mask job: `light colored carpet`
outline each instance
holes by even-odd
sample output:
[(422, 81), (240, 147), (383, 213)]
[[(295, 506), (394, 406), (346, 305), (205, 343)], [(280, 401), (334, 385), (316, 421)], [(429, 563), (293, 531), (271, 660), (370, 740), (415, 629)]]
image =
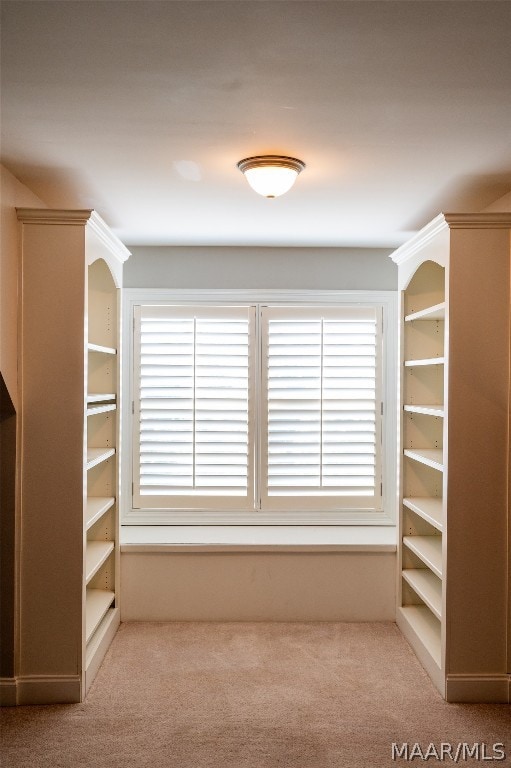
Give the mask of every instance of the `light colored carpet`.
[[(507, 759), (497, 765), (511, 765), (511, 708), (507, 705), (472, 705), (446, 704), (436, 692), (394, 623), (343, 624), (331, 623), (123, 623), (115, 639), (85, 703), (74, 705), (10, 708), (2, 710), (2, 768), (308, 768), (379, 768), (409, 764), (402, 758), (392, 761), (391, 743), (461, 743), (492, 745), (498, 741), (506, 744)], [(462, 765), (489, 765), (469, 758)], [(423, 762), (416, 757), (411, 765)]]

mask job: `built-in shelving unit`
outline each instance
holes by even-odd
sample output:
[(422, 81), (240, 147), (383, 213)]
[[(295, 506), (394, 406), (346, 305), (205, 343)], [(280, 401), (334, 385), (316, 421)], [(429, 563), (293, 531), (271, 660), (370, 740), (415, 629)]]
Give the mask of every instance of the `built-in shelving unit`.
[[(22, 365), (25, 433), (22, 482), (23, 518), (26, 523), (21, 580), (25, 604), (22, 615), (20, 668), (30, 670), (31, 679), (42, 680), (40, 692), (34, 682), (19, 697), (19, 703), (82, 701), (119, 624), (119, 477), (118, 473), (120, 349), (119, 321), (123, 263), (130, 254), (93, 210), (49, 210), (19, 209), (18, 217), (22, 223), (23, 346)], [(47, 563), (39, 554), (48, 550)], [(35, 558), (33, 567), (30, 553), (38, 551)]]
[(85, 427), (87, 438), (86, 477), (87, 489), (86, 510), (91, 510), (90, 522), (86, 522), (84, 530), (85, 544), (86, 625), (85, 638), (85, 691), (89, 688), (102, 656), (120, 620), (119, 603), (119, 569), (118, 508), (119, 488), (118, 465), (116, 452), (119, 438), (118, 399), (120, 373), (117, 350), (119, 346), (118, 320), (119, 316), (119, 272), (111, 258), (91, 259), (88, 268), (88, 323), (86, 412)]
[(509, 575), (507, 571), (507, 506), (509, 443), (506, 431), (509, 420), (509, 383), (505, 371), (509, 365), (510, 247), (511, 214), (448, 214), (440, 216), (391, 256), (398, 265), (401, 296), (401, 436), (399, 450), (401, 462), (399, 576), (397, 622), (442, 695), (449, 701), (509, 701), (511, 686), (511, 640), (506, 657), (506, 637), (511, 637), (507, 616)]
[(401, 520), (401, 575), (399, 617), (400, 625), (406, 627), (406, 633), (419, 636), (423, 659), (427, 657), (429, 669), (437, 680), (441, 678), (442, 618), (443, 590), (442, 573), (443, 569), (442, 538), (444, 514), (443, 490), (444, 454), (444, 401), (446, 360), (444, 347), (446, 306), (445, 297), (445, 269), (443, 265), (427, 262), (418, 268), (403, 294), (402, 307), (403, 318), (402, 337), (403, 370), (402, 379), (402, 404), (403, 510)]

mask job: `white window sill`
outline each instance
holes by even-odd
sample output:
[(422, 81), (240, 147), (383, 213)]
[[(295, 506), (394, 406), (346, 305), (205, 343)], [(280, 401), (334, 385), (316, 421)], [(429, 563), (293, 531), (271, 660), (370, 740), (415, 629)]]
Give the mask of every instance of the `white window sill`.
[(202, 552), (396, 552), (396, 528), (392, 526), (254, 526), (133, 526), (121, 527), (121, 553), (151, 553), (172, 552), (179, 553)]

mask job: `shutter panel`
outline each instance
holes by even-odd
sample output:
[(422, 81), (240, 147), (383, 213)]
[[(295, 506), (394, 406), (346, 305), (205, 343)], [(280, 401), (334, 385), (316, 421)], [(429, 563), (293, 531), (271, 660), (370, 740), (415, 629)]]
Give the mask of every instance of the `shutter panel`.
[(183, 509), (246, 508), (253, 493), (252, 429), (253, 329), (254, 309), (249, 307), (199, 308), (160, 306), (142, 306), (137, 308), (135, 329), (138, 397), (138, 412), (135, 417), (134, 505), (147, 508), (178, 508)]
[(263, 362), (266, 422), (263, 438), (263, 456), (267, 469), (263, 500), (263, 509), (309, 509), (312, 503), (323, 509), (374, 509), (380, 502), (380, 330), (376, 308), (355, 306), (336, 309), (266, 308), (262, 312), (263, 335)]

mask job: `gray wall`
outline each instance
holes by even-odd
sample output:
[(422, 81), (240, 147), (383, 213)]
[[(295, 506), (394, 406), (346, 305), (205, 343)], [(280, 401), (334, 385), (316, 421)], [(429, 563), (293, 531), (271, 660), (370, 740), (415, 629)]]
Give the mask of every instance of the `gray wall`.
[(128, 288), (265, 289), (397, 290), (397, 267), (389, 257), (392, 249), (332, 248), (204, 247), (171, 247), (129, 246), (132, 253), (125, 266), (124, 275), (124, 287)]

